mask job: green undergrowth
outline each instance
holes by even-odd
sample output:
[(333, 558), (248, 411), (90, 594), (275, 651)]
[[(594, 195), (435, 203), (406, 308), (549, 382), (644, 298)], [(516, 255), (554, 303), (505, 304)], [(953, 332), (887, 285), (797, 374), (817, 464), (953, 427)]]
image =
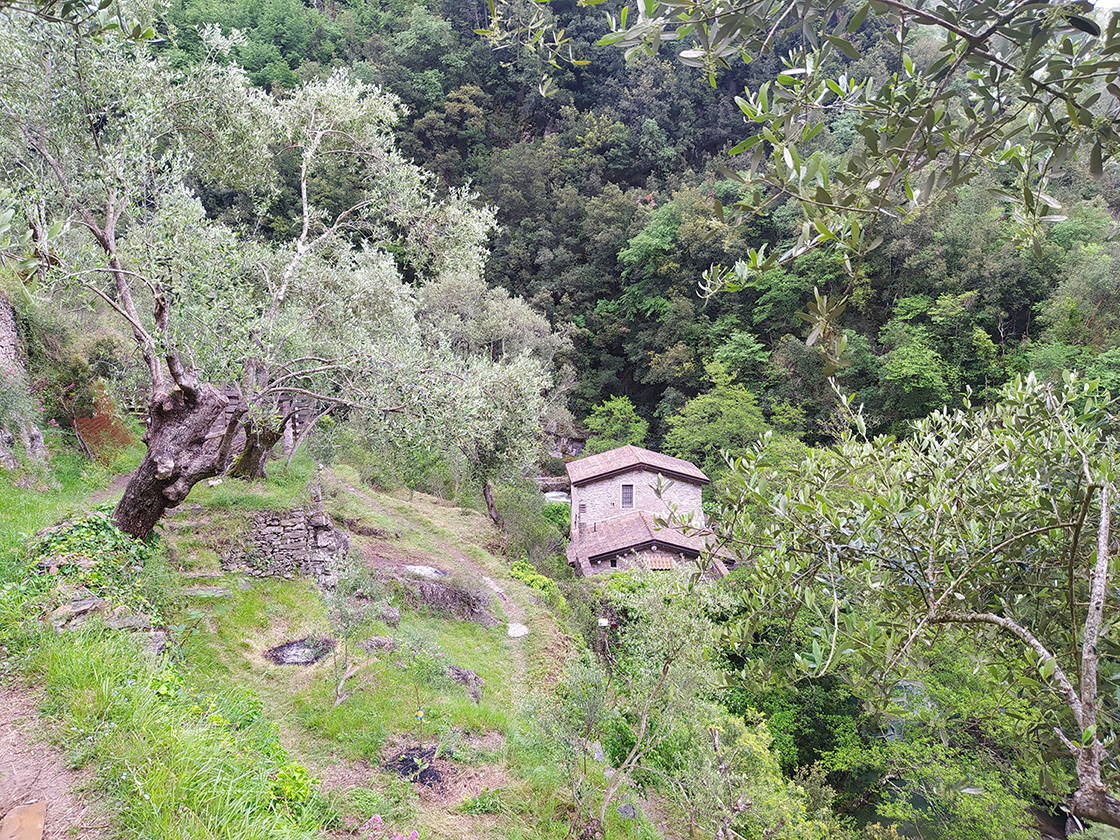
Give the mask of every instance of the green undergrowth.
[(22, 476), (0, 470), (0, 585), (21, 579), (28, 537), (62, 519), (74, 510), (82, 507), (89, 494), (109, 483), (113, 473), (96, 462), (72, 453), (62, 453), (52, 459), (49, 481), (33, 483), (41, 486), (29, 489), (15, 484)]
[[(263, 838), (361, 836), (360, 826), (377, 813), (392, 832), (418, 830), (422, 839), (464, 835), (483, 840), (561, 840), (570, 830), (571, 804), (562, 772), (525, 713), (525, 695), (554, 679), (559, 639), (542, 590), (508, 576), (508, 564), (483, 548), (495, 538), (490, 521), (423, 498), (414, 505), (363, 488), (368, 504), (327, 473), (323, 497), (329, 509), (386, 531), (385, 537), (354, 537), (351, 566), (333, 594), (304, 579), (251, 578), (221, 569), (220, 560), (255, 510), (283, 510), (309, 502), (310, 464), (297, 462), (289, 473), (278, 468), (263, 487), (232, 481), (198, 488), (162, 529), (162, 538), (141, 549), (120, 542), (103, 510), (47, 545), (48, 554), (99, 554), (95, 566), (62, 563), (56, 572), (8, 588), (0, 619), (0, 675), (43, 687), (52, 737), (74, 767), (90, 768), (114, 836), (162, 838)], [(525, 610), (531, 636), (512, 641), (503, 625), (485, 627), (410, 605), (401, 588), (378, 579), (363, 546), (406, 562), (456, 569), (448, 547), (468, 556), (472, 565), (456, 570), (461, 584), (484, 588), (469, 569), (485, 568)], [(65, 597), (88, 591), (147, 614), (172, 636), (172, 653), (159, 659), (142, 649), (148, 634), (109, 631), (95, 619), (82, 629), (56, 635), (42, 619)], [(399, 751), (423, 747), (463, 770), (474, 767), (501, 781), (500, 787), (465, 792), (458, 803), (425, 804), (414, 784), (383, 766)], [(333, 651), (310, 667), (275, 665), (265, 655), (274, 646), (306, 638), (337, 640)], [(449, 664), (473, 671), (483, 680), (479, 703), (448, 675)], [(611, 838), (646, 837), (639, 821), (611, 824)], [(68, 510), (60, 494), (55, 507), (41, 506), (43, 525)], [(35, 558), (20, 547), (16, 567), (21, 582)], [(372, 636), (392, 638), (392, 650), (360, 647)], [(338, 765), (346, 767), (346, 784), (328, 781)], [(490, 609), (499, 618), (503, 607), (496, 599)], [(71, 481), (71, 499), (85, 486)]]
[(320, 793), (305, 767), (289, 758), (272, 724), (262, 715), (263, 705), (252, 693), (229, 686), (216, 690), (200, 690), (186, 671), (145, 657), (135, 636), (94, 629), (57, 636), (45, 635), (27, 662), (27, 674), (46, 689), (45, 715), (56, 723), (54, 741), (66, 751), (71, 766), (96, 768), (94, 787), (103, 796), (116, 836), (174, 838), (218, 837), (255, 838), (310, 838), (339, 821), (338, 809)]

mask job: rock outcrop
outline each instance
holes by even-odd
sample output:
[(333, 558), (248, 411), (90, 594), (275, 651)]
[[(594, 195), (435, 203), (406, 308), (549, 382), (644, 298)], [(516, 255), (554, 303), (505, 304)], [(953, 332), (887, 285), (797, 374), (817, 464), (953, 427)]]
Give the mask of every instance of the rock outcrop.
[[(28, 412), (18, 410), (14, 406), (7, 410), (0, 406), (0, 468), (13, 469), (19, 468), (19, 459), (16, 453), (17, 441), (30, 463), (45, 464), (48, 454), (42, 431)], [(28, 383), (24, 351), (16, 325), (15, 312), (10, 302), (4, 295), (0, 293), (0, 388), (7, 390), (9, 398), (19, 395), (28, 397)]]

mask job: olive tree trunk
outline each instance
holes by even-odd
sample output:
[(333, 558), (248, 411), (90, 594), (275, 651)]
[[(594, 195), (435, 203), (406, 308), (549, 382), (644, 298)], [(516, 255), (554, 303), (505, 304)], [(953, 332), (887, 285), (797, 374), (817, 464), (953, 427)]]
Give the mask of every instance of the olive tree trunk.
[(244, 423), (246, 437), (244, 446), (229, 471), (230, 476), (252, 480), (266, 478), (266, 465), (275, 446), (284, 437), (284, 429), (288, 428), (289, 424), (286, 419), (280, 428), (275, 429), (267, 425), (257, 426), (250, 421)]
[(113, 521), (124, 532), (141, 539), (149, 535), (166, 510), (178, 506), (196, 483), (223, 472), (228, 457), (229, 443), (240, 413), (231, 418), (224, 433), (214, 437), (211, 433), (223, 416), (230, 401), (219, 389), (209, 384), (180, 385), (169, 391), (157, 391), (149, 407), (148, 427), (143, 437), (148, 451), (113, 512)]

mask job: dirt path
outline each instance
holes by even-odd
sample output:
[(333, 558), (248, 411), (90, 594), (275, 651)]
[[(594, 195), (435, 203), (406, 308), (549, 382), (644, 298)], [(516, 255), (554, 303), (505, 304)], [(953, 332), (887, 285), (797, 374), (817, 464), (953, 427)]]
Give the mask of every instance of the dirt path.
[[(76, 791), (86, 783), (84, 774), (68, 769), (63, 754), (47, 743), (44, 725), (38, 711), (38, 700), (32, 690), (0, 686), (0, 818), (17, 806), (45, 800), (47, 804), (43, 838), (50, 840), (73, 838), (91, 840), (102, 837), (109, 824), (108, 819), (99, 817)], [(108, 487), (91, 495), (88, 501), (90, 507), (118, 497), (127, 485), (131, 474), (116, 477)]]
[(134, 473), (129, 473), (115, 477), (108, 487), (93, 494), (89, 498), (88, 504), (92, 507), (117, 498), (122, 494), (132, 477)]
[(59, 840), (78, 837), (82, 840), (93, 840), (104, 836), (103, 830), (108, 826), (75, 791), (85, 783), (84, 774), (66, 768), (63, 753), (46, 743), (34, 693), (29, 690), (0, 687), (0, 817), (16, 806), (43, 800), (47, 801), (46, 818), (43, 835), (44, 840)]

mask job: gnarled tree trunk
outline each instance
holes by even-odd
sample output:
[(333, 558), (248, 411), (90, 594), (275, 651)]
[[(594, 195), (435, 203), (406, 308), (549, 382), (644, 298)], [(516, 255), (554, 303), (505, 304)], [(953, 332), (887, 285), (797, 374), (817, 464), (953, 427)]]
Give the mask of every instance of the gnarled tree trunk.
[(266, 477), (266, 464), (275, 446), (281, 439), (289, 424), (286, 417), (280, 428), (274, 429), (269, 426), (255, 426), (250, 420), (244, 423), (246, 436), (245, 445), (229, 472), (231, 476), (248, 479), (262, 479)]
[(136, 538), (144, 538), (149, 535), (166, 510), (181, 504), (195, 483), (223, 472), (228, 455), (229, 442), (239, 414), (231, 419), (224, 435), (213, 438), (210, 433), (226, 411), (229, 399), (210, 383), (175, 387), (170, 391), (157, 391), (150, 404), (148, 428), (143, 437), (148, 451), (113, 513), (114, 523), (123, 531)]
[(502, 527), (502, 520), (494, 499), (491, 485), (489, 481), (483, 482), (483, 493), (489, 515), (496, 525)]

